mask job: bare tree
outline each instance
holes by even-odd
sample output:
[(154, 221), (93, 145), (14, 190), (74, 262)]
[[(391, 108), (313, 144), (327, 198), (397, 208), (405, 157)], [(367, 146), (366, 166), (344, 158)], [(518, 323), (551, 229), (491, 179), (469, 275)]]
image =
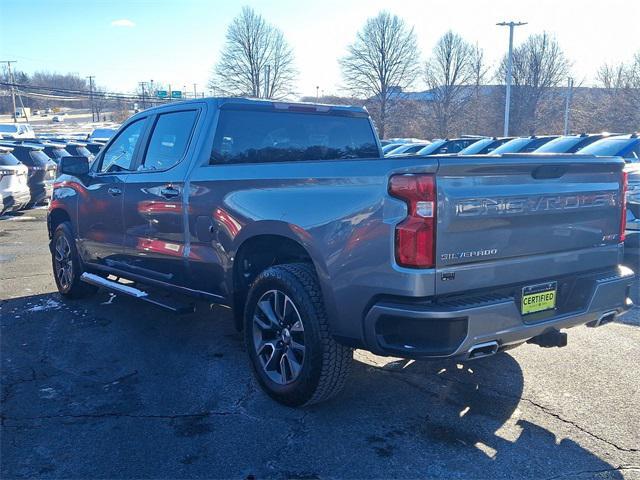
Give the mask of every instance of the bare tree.
[(432, 56), (427, 62), (425, 69), (425, 81), (433, 96), (430, 106), (434, 116), (437, 134), (442, 137), (448, 137), (452, 121), (458, 117), (461, 111), (470, 100), (472, 91), (467, 86), (471, 85), (474, 79), (473, 63), (474, 59), (474, 48), (459, 35), (449, 30), (439, 39), (434, 48)]
[[(560, 85), (566, 78), (569, 72), (569, 63), (557, 41), (546, 33), (529, 36), (526, 41), (513, 50), (513, 83), (511, 109), (512, 129), (514, 133), (531, 134), (535, 133), (538, 122), (537, 116), (540, 105), (547, 100), (552, 89)], [(504, 57), (499, 70), (499, 78), (506, 79), (507, 61)], [(557, 113), (561, 115), (561, 111)]]
[(416, 37), (413, 28), (409, 28), (401, 18), (384, 11), (374, 17), (367, 19), (363, 28), (357, 34), (355, 42), (348, 47), (348, 55), (340, 60), (343, 78), (346, 87), (353, 95), (367, 98), (375, 103), (374, 113), (380, 137), (384, 138), (390, 109), (394, 101), (400, 99), (402, 91), (414, 82), (419, 72), (419, 54)]
[(602, 94), (594, 112), (594, 120), (600, 129), (616, 131), (631, 131), (637, 129), (640, 121), (640, 51), (629, 64), (621, 63), (615, 65), (603, 64), (599, 69), (596, 75), (596, 83), (600, 88)]
[(209, 87), (224, 95), (233, 96), (247, 96), (257, 98), (281, 98), (293, 92), (293, 86), (297, 73), (294, 67), (294, 58), (292, 50), (287, 43), (282, 32), (274, 26), (266, 22), (264, 18), (249, 7), (243, 7), (242, 11), (232, 22), (227, 29), (226, 42), (219, 61), (214, 68), (214, 73), (209, 83)]

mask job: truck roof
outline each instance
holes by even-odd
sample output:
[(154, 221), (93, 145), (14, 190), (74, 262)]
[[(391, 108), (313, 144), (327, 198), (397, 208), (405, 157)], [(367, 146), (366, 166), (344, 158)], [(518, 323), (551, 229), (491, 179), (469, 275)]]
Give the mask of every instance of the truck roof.
[(147, 113), (156, 111), (160, 111), (180, 105), (187, 105), (192, 104), (205, 103), (214, 108), (244, 107), (247, 108), (254, 107), (260, 109), (266, 109), (301, 111), (332, 112), (336, 112), (349, 113), (359, 115), (368, 115), (366, 108), (360, 106), (346, 105), (339, 105), (304, 102), (291, 102), (275, 100), (256, 99), (239, 97), (210, 97), (206, 98), (167, 103), (147, 109), (139, 113)]

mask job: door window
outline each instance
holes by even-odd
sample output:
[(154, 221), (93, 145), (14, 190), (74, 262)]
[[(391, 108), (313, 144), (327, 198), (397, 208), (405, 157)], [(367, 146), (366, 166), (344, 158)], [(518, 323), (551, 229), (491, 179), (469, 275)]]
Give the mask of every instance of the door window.
[(116, 172), (130, 170), (135, 150), (141, 136), (146, 119), (140, 119), (126, 127), (109, 147), (105, 152), (100, 168), (100, 172)]
[(151, 137), (144, 161), (138, 170), (165, 170), (174, 166), (182, 159), (186, 152), (191, 133), (195, 124), (197, 110), (190, 110), (163, 114), (159, 115)]

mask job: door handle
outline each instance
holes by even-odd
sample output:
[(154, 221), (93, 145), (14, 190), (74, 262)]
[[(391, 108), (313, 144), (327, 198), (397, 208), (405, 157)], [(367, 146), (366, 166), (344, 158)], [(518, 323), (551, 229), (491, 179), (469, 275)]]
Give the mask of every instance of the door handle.
[(176, 189), (173, 187), (166, 187), (161, 189), (160, 193), (163, 197), (168, 199), (170, 198), (174, 198), (180, 195), (180, 191)]
[(121, 194), (122, 192), (120, 188), (114, 187), (109, 187), (108, 189), (108, 193), (113, 196), (117, 196)]

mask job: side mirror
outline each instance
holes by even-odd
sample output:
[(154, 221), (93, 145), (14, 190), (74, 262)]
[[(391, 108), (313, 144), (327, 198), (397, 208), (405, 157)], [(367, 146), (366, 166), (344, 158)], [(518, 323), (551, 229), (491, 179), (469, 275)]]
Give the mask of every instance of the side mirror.
[(61, 174), (65, 174), (75, 176), (81, 176), (89, 174), (89, 161), (87, 157), (81, 156), (69, 156), (67, 157), (62, 157), (59, 164), (58, 171)]

